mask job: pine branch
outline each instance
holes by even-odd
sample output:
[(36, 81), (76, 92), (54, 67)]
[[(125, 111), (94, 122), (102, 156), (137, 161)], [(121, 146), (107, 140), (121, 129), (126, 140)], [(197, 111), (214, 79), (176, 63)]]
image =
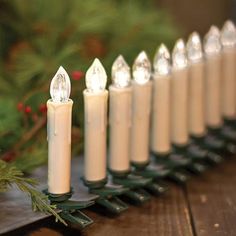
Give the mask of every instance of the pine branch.
[[(46, 123), (46, 118), (45, 116), (41, 118), (40, 119), (29, 131), (25, 133), (25, 134), (19, 141), (15, 143), (13, 147), (11, 147), (11, 152), (15, 153), (16, 154), (22, 146), (35, 136), (41, 129)], [(8, 152), (2, 154), (2, 160), (5, 160), (6, 162), (7, 154)], [(13, 156), (16, 157), (16, 156), (17, 155)]]
[(6, 192), (12, 185), (16, 185), (19, 190), (27, 194), (31, 198), (32, 206), (33, 211), (38, 211), (42, 212), (46, 214), (50, 214), (55, 216), (56, 221), (59, 221), (65, 225), (67, 225), (65, 221), (61, 218), (59, 214), (55, 211), (56, 205), (52, 205), (48, 203), (48, 197), (36, 189), (35, 186), (38, 184), (36, 180), (29, 178), (25, 178), (22, 172), (15, 167), (10, 165), (5, 162), (1, 160), (0, 161), (0, 192)]

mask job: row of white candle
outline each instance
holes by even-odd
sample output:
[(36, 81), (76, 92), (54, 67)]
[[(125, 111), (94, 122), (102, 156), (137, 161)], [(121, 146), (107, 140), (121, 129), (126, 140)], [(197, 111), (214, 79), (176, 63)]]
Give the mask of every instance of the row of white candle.
[[(156, 54), (154, 60), (154, 67), (153, 80), (150, 80), (151, 74), (151, 64), (145, 52), (141, 52), (134, 62), (133, 69), (133, 80), (131, 80), (130, 69), (122, 56), (118, 57), (112, 68), (112, 84), (109, 88), (109, 94), (106, 88), (107, 75), (100, 61), (96, 58), (86, 74), (86, 87), (84, 91), (85, 117), (85, 157), (84, 174), (85, 180), (92, 182), (100, 181), (106, 178), (107, 156), (106, 158), (107, 107), (108, 95), (110, 99), (109, 110), (110, 135), (109, 140), (109, 159), (108, 166), (113, 172), (128, 173), (130, 168), (130, 161), (136, 164), (144, 164), (149, 162), (149, 123), (151, 119), (151, 136), (150, 145), (153, 152), (162, 154), (170, 152), (172, 143), (178, 145), (186, 145), (190, 135), (197, 136), (203, 136), (206, 132), (206, 126), (213, 128), (219, 127), (222, 122), (222, 117), (229, 119), (236, 119), (236, 75), (234, 63), (236, 55), (236, 31), (232, 22), (227, 21), (220, 33), (217, 27), (212, 26), (206, 36), (204, 45), (205, 57), (203, 57), (200, 36), (194, 32), (189, 38), (186, 51), (183, 39), (177, 41), (172, 53), (172, 68), (170, 62), (170, 56), (167, 48), (162, 44)], [(51, 82), (50, 92), (52, 98), (48, 102), (48, 124), (49, 160), (48, 185), (50, 193), (59, 194), (69, 192), (70, 186), (71, 138), (71, 115), (73, 102), (69, 99), (70, 93), (70, 80), (68, 74), (61, 66)]]

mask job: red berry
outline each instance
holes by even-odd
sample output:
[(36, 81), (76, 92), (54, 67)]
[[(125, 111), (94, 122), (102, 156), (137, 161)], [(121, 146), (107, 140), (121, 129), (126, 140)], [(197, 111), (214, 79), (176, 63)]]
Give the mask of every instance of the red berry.
[(24, 111), (27, 115), (28, 114), (32, 112), (32, 110), (30, 106), (26, 106)]
[(44, 114), (45, 113), (47, 112), (47, 108), (46, 104), (40, 104), (39, 107), (39, 111)]
[(21, 102), (20, 101), (17, 105), (17, 109), (18, 111), (22, 111), (24, 107), (24, 104)]
[(10, 151), (6, 152), (4, 155), (3, 153), (2, 159), (7, 162), (9, 162), (15, 158), (16, 154), (14, 151)]
[(80, 80), (84, 75), (85, 74), (81, 71), (73, 71), (71, 74), (72, 79), (75, 80)]

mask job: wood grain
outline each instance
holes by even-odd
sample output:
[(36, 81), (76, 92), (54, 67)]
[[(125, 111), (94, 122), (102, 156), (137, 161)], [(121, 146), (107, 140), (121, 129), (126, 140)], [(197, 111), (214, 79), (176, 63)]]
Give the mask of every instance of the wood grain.
[(85, 230), (83, 235), (108, 235), (117, 236), (124, 235), (122, 236), (138, 235), (149, 236), (147, 235), (179, 236), (185, 235), (189, 236), (192, 235), (192, 228), (190, 222), (189, 214), (183, 191), (182, 189), (172, 184), (171, 191), (167, 194), (159, 198), (152, 198), (150, 202), (147, 203), (142, 206), (130, 206), (130, 208), (120, 216), (113, 218), (109, 218), (97, 215), (93, 212), (90, 213), (90, 216), (95, 219), (95, 223)]
[(195, 179), (190, 183), (187, 184), (187, 197), (190, 204), (190, 212), (191, 212), (195, 227), (196, 235), (201, 236), (236, 236), (236, 167), (236, 158), (233, 160), (228, 160), (220, 166), (209, 171), (204, 175), (200, 177)]
[[(168, 195), (158, 198), (152, 198), (151, 201), (141, 206), (132, 206), (124, 213), (118, 216), (113, 216), (105, 214), (106, 213), (96, 207), (92, 207), (84, 212), (95, 221), (94, 224), (83, 230), (80, 229), (75, 226), (71, 228), (65, 227), (61, 224), (55, 223), (53, 218), (51, 217), (6, 234), (11, 236), (26, 235), (35, 235), (42, 236), (46, 233), (57, 235), (67, 235), (100, 236), (123, 236), (140, 235), (144, 236), (148, 235), (169, 236), (192, 236), (192, 228), (190, 222), (189, 214), (182, 189), (176, 186), (172, 185), (171, 190)], [(99, 210), (100, 214), (96, 214)]]
[[(83, 235), (127, 235), (135, 233), (137, 235), (160, 235), (169, 236), (192, 235), (192, 231), (187, 204), (184, 194), (183, 189), (172, 184), (170, 192), (162, 197), (158, 198), (154, 197), (147, 203), (141, 206), (132, 206), (125, 212), (117, 217), (113, 217), (105, 214), (104, 209), (100, 209), (96, 207), (92, 207), (90, 210), (83, 211), (94, 220), (94, 224), (82, 231)], [(1, 212), (0, 210), (0, 233), (7, 232), (45, 218), (45, 216), (41, 214), (32, 212), (29, 202), (25, 195), (19, 192), (15, 190), (1, 196), (0, 201)], [(75, 159), (74, 158), (72, 168), (72, 182), (77, 195), (81, 198), (86, 198), (86, 189), (82, 187), (80, 179), (83, 164), (81, 160)], [(45, 182), (47, 174), (46, 168), (41, 168), (35, 171), (34, 175), (41, 183), (41, 188), (46, 186)], [(37, 224), (30, 225), (28, 231), (37, 230), (41, 232), (38, 228), (47, 227), (49, 221), (45, 220), (38, 227)], [(64, 226), (57, 224), (58, 228), (53, 230), (65, 231)], [(79, 234), (80, 229), (77, 229)], [(16, 234), (20, 232), (18, 230)]]
[[(154, 197), (148, 202), (141, 206), (130, 205), (129, 209), (118, 216), (112, 216), (106, 213), (103, 208), (94, 206), (83, 211), (94, 220), (94, 224), (82, 230), (75, 226), (65, 227), (61, 224), (55, 223), (53, 217), (46, 217), (40, 214), (32, 212), (30, 206), (28, 199), (20, 193), (14, 190), (6, 194), (0, 194), (0, 233), (7, 232), (5, 235), (67, 235), (100, 236), (137, 236), (141, 235), (148, 236), (152, 235), (165, 236), (236, 236), (236, 190), (235, 186), (236, 180), (236, 159), (226, 161), (216, 168), (209, 169), (205, 174), (194, 178), (183, 187), (170, 184), (170, 191), (165, 195), (158, 198)], [(86, 198), (86, 189), (81, 186), (80, 180), (82, 164), (81, 160), (74, 159), (72, 167), (73, 175), (72, 181), (78, 197)], [(45, 187), (46, 177), (46, 168), (36, 170), (34, 176), (38, 178)]]

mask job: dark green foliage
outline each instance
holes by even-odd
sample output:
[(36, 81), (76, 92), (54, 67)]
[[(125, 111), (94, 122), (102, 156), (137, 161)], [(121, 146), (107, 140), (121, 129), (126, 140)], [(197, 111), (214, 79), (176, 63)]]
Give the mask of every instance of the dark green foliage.
[[(99, 58), (105, 66), (109, 77), (112, 63), (119, 54), (123, 54), (131, 66), (137, 54), (143, 49), (147, 51), (152, 59), (155, 49), (162, 41), (170, 47), (177, 36), (177, 32), (171, 21), (170, 16), (165, 12), (159, 9), (149, 0), (126, 0), (121, 1), (115, 0), (91, 0), (87, 1), (77, 0), (0, 0), (0, 53), (1, 57), (0, 66), (0, 150), (4, 159), (10, 161), (16, 161), (17, 166), (26, 172), (46, 161), (46, 148), (45, 115), (40, 109), (41, 103), (45, 104), (49, 96), (49, 86), (51, 79), (61, 64), (71, 74), (73, 70), (85, 72), (95, 57)], [(77, 154), (81, 150), (83, 127), (83, 104), (82, 91), (85, 87), (84, 78), (78, 80), (72, 80), (72, 92), (71, 96), (74, 101), (73, 116), (73, 154)], [(30, 130), (37, 126), (39, 121), (43, 123), (36, 132), (30, 133)], [(31, 137), (22, 143), (21, 139), (31, 133)], [(19, 102), (23, 104), (23, 108), (19, 111), (16, 106)], [(25, 112), (26, 106), (30, 106), (31, 112)]]

